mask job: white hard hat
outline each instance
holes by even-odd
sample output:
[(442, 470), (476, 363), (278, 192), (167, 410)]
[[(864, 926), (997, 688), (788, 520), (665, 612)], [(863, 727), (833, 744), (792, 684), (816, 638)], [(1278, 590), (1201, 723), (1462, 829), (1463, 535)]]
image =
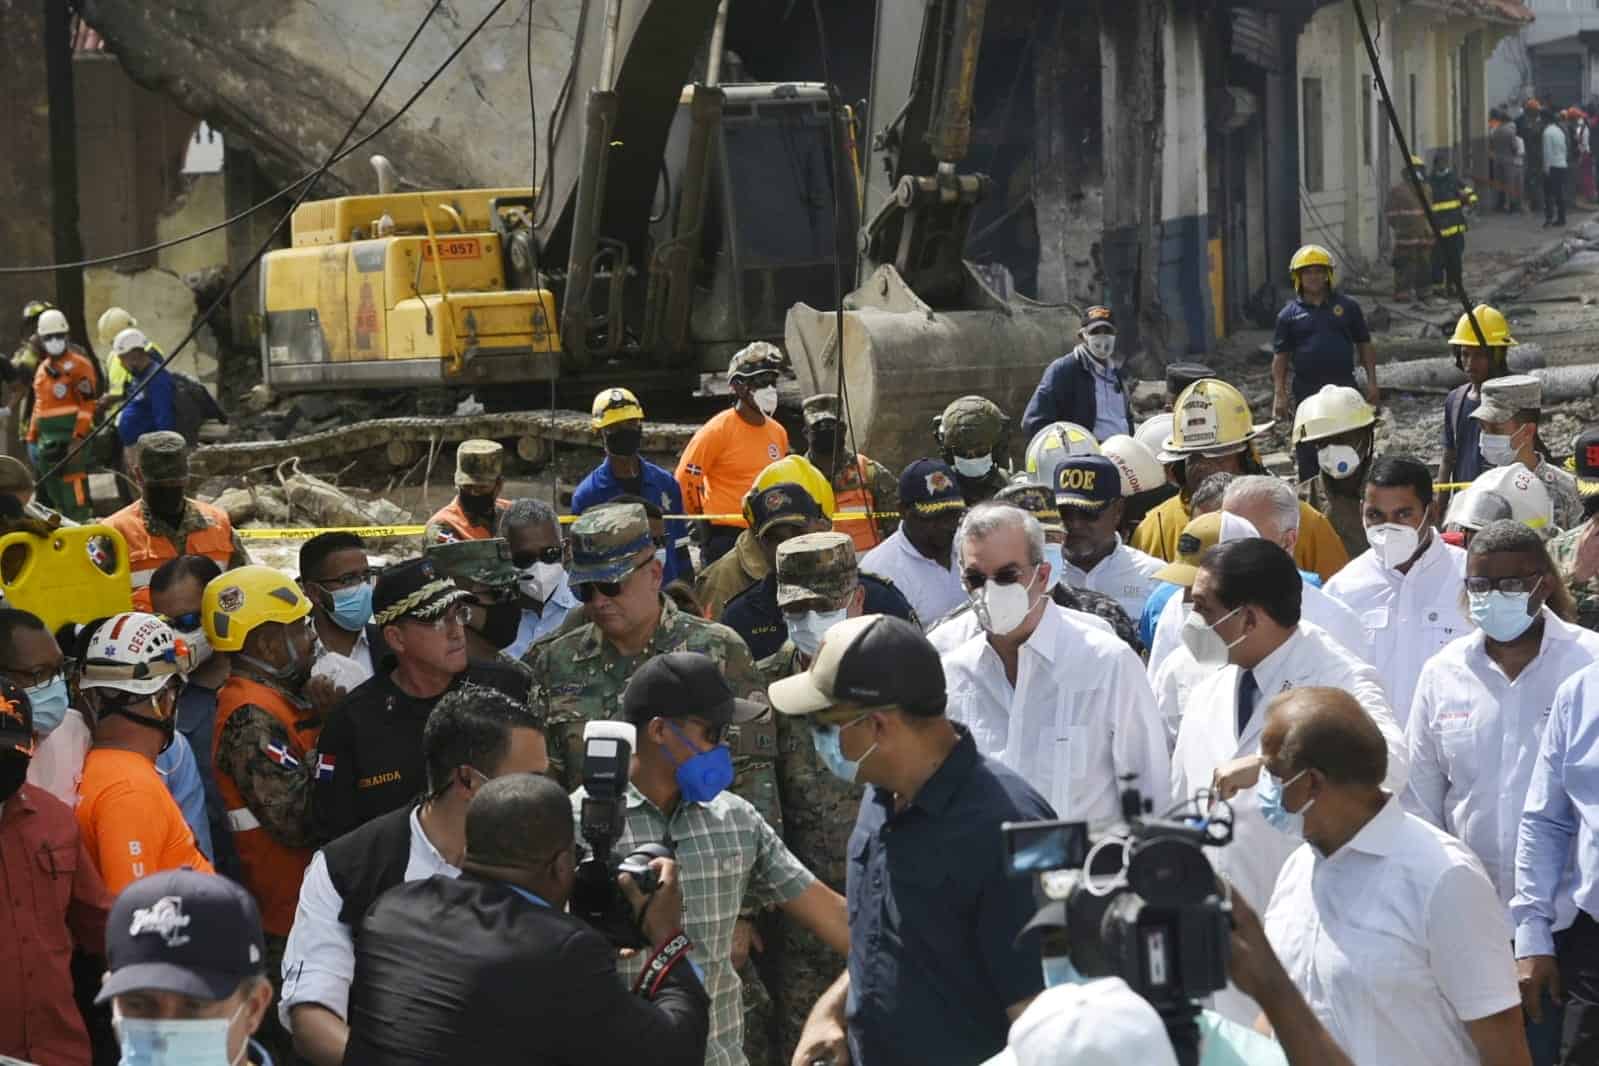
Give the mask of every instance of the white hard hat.
[(1058, 466), (1070, 457), (1100, 454), (1100, 446), (1090, 431), (1082, 426), (1071, 422), (1059, 421), (1046, 425), (1034, 434), (1025, 452), (1024, 470), (1039, 484), (1052, 488)]
[(1166, 439), (1170, 436), (1175, 415), (1169, 412), (1155, 415), (1138, 426), (1134, 434), (1136, 440), (1157, 457)]
[(1443, 524), (1446, 531), (1457, 530), (1477, 531), (1494, 521), (1514, 518), (1510, 502), (1496, 492), (1480, 488), (1474, 484), (1452, 496)]
[(1494, 468), (1478, 476), (1466, 491), (1490, 492), (1504, 498), (1510, 505), (1510, 518), (1547, 536), (1552, 532), (1553, 500), (1541, 480), (1520, 463), (1512, 463), (1506, 466)]
[(1151, 450), (1134, 438), (1123, 434), (1117, 434), (1106, 439), (1101, 445), (1101, 453), (1120, 470), (1123, 496), (1131, 496), (1157, 488), (1166, 483), (1165, 471), (1162, 465)]
[(46, 336), (69, 333), (69, 326), (66, 316), (58, 309), (52, 308), (40, 313), (35, 331), (41, 336)]
[(111, 617), (99, 626), (90, 640), (83, 659), (79, 689), (102, 688), (120, 690), (141, 695), (155, 694), (169, 684), (180, 674), (180, 666), (186, 659), (186, 652), (166, 622), (152, 613), (126, 612)]
[(1040, 993), (1010, 1028), (1006, 1047), (994, 1061), (1001, 1066), (1050, 1066), (1061, 1063), (1101, 1066), (1105, 1064), (1135, 1063), (1139, 1066), (1177, 1066), (1178, 1060), (1161, 1017), (1151, 1005), (1119, 978), (1103, 978), (1076, 984), (1062, 984)]
[(1373, 425), (1376, 417), (1374, 409), (1356, 389), (1346, 386), (1327, 385), (1301, 402), (1297, 408), (1292, 433), (1293, 444), (1318, 441)]
[(149, 342), (143, 333), (136, 328), (127, 328), (117, 334), (111, 346), (111, 355), (118, 356), (130, 351), (143, 349), (147, 347)]

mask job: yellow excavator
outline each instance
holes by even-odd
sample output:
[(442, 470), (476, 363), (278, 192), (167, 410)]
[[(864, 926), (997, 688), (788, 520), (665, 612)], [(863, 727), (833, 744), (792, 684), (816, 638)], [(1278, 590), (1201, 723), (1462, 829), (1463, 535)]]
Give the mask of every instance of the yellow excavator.
[[(964, 257), (973, 209), (989, 192), (987, 177), (957, 171), (971, 139), (973, 90), (987, 0), (878, 0), (879, 24), (920, 20), (923, 53), (942, 62), (878, 64), (869, 111), (893, 116), (896, 136), (873, 147), (869, 184), (857, 153), (856, 119), (822, 83), (721, 83), (719, 73), (729, 0), (599, 0), (586, 4), (565, 92), (552, 117), (541, 187), (399, 192), (393, 168), (377, 156), (378, 194), (306, 203), (293, 216), (291, 247), (268, 254), (260, 270), (263, 375), (272, 391), (450, 388), (472, 391), (491, 413), (548, 406), (551, 381), (574, 406), (601, 384), (625, 383), (642, 392), (688, 396), (754, 339), (786, 344), (802, 392), (835, 391), (842, 367), (857, 445), (887, 462), (905, 460), (932, 448), (928, 422), (954, 396), (979, 391), (1018, 416), (1046, 364), (1070, 347), (1076, 312), (997, 294)], [(706, 47), (709, 61), (703, 81), (683, 84)], [(842, 297), (845, 344), (838, 349), (836, 310)], [(870, 221), (860, 227), (863, 182)]]

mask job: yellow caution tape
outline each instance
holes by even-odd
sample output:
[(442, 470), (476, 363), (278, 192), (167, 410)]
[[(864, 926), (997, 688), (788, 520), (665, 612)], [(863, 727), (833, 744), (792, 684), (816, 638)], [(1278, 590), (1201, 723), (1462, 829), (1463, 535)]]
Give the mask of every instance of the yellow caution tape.
[[(396, 525), (392, 526), (357, 526), (236, 529), (237, 534), (244, 540), (305, 540), (324, 533), (339, 532), (374, 538), (421, 536), (427, 528), (423, 525)], [(899, 518), (899, 512), (879, 512), (850, 511), (836, 513), (831, 519), (836, 522), (860, 521), (876, 518)], [(669, 514), (662, 517), (672, 520), (710, 521), (726, 523), (743, 522), (743, 516), (738, 514), (693, 515), (685, 514)], [(576, 521), (576, 515), (561, 515), (558, 519), (564, 526)]]

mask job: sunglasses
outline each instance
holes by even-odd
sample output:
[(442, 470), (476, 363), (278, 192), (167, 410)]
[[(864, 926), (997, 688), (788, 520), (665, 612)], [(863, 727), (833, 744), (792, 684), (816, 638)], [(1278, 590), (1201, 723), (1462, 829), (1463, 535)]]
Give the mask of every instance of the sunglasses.
[(562, 563), (564, 558), (563, 548), (559, 545), (552, 545), (538, 550), (529, 552), (513, 553), (512, 558), (513, 566), (519, 570), (527, 570), (537, 563), (554, 564)]
[(582, 603), (588, 603), (596, 592), (609, 599), (615, 599), (620, 595), (625, 584), (644, 564), (653, 561), (653, 556), (635, 566), (616, 580), (606, 581), (585, 582), (574, 584), (571, 589), (575, 597)]
[(982, 588), (990, 581), (999, 586), (1009, 586), (1022, 581), (1035, 568), (1025, 568), (1016, 564), (1009, 564), (991, 576), (973, 568), (964, 571), (962, 577), (966, 588), (974, 591)]

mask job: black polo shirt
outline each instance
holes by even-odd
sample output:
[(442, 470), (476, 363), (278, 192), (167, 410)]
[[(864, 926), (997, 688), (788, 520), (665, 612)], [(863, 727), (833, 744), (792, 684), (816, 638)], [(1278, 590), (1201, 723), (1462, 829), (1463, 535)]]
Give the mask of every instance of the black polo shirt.
[(955, 726), (961, 737), (952, 752), (902, 812), (893, 812), (893, 794), (875, 786), (865, 796), (848, 846), (847, 897), (850, 928), (848, 1036), (854, 1066), (970, 1066), (992, 1057), (1005, 1046), (1009, 1023), (1005, 1009), (1042, 991), (1041, 961), (1036, 935), (1014, 941), (1036, 909), (1031, 881), (1006, 876), (1000, 823), (1056, 817), (1048, 803), (1013, 771), (980, 755), (967, 729)]
[[(745, 589), (728, 602), (720, 621), (738, 633), (746, 642), (753, 658), (758, 661), (777, 652), (788, 638), (786, 622), (776, 600), (777, 577), (772, 572), (763, 580)], [(888, 580), (869, 573), (861, 573), (858, 578), (865, 589), (863, 613), (890, 615), (921, 625), (913, 609), (902, 593)]]
[(1292, 390), (1296, 403), (1313, 394), (1328, 384), (1353, 387), (1356, 346), (1370, 341), (1371, 337), (1359, 302), (1334, 291), (1321, 305), (1309, 304), (1298, 296), (1287, 303), (1278, 315), (1273, 341), (1273, 351), (1292, 355)]

